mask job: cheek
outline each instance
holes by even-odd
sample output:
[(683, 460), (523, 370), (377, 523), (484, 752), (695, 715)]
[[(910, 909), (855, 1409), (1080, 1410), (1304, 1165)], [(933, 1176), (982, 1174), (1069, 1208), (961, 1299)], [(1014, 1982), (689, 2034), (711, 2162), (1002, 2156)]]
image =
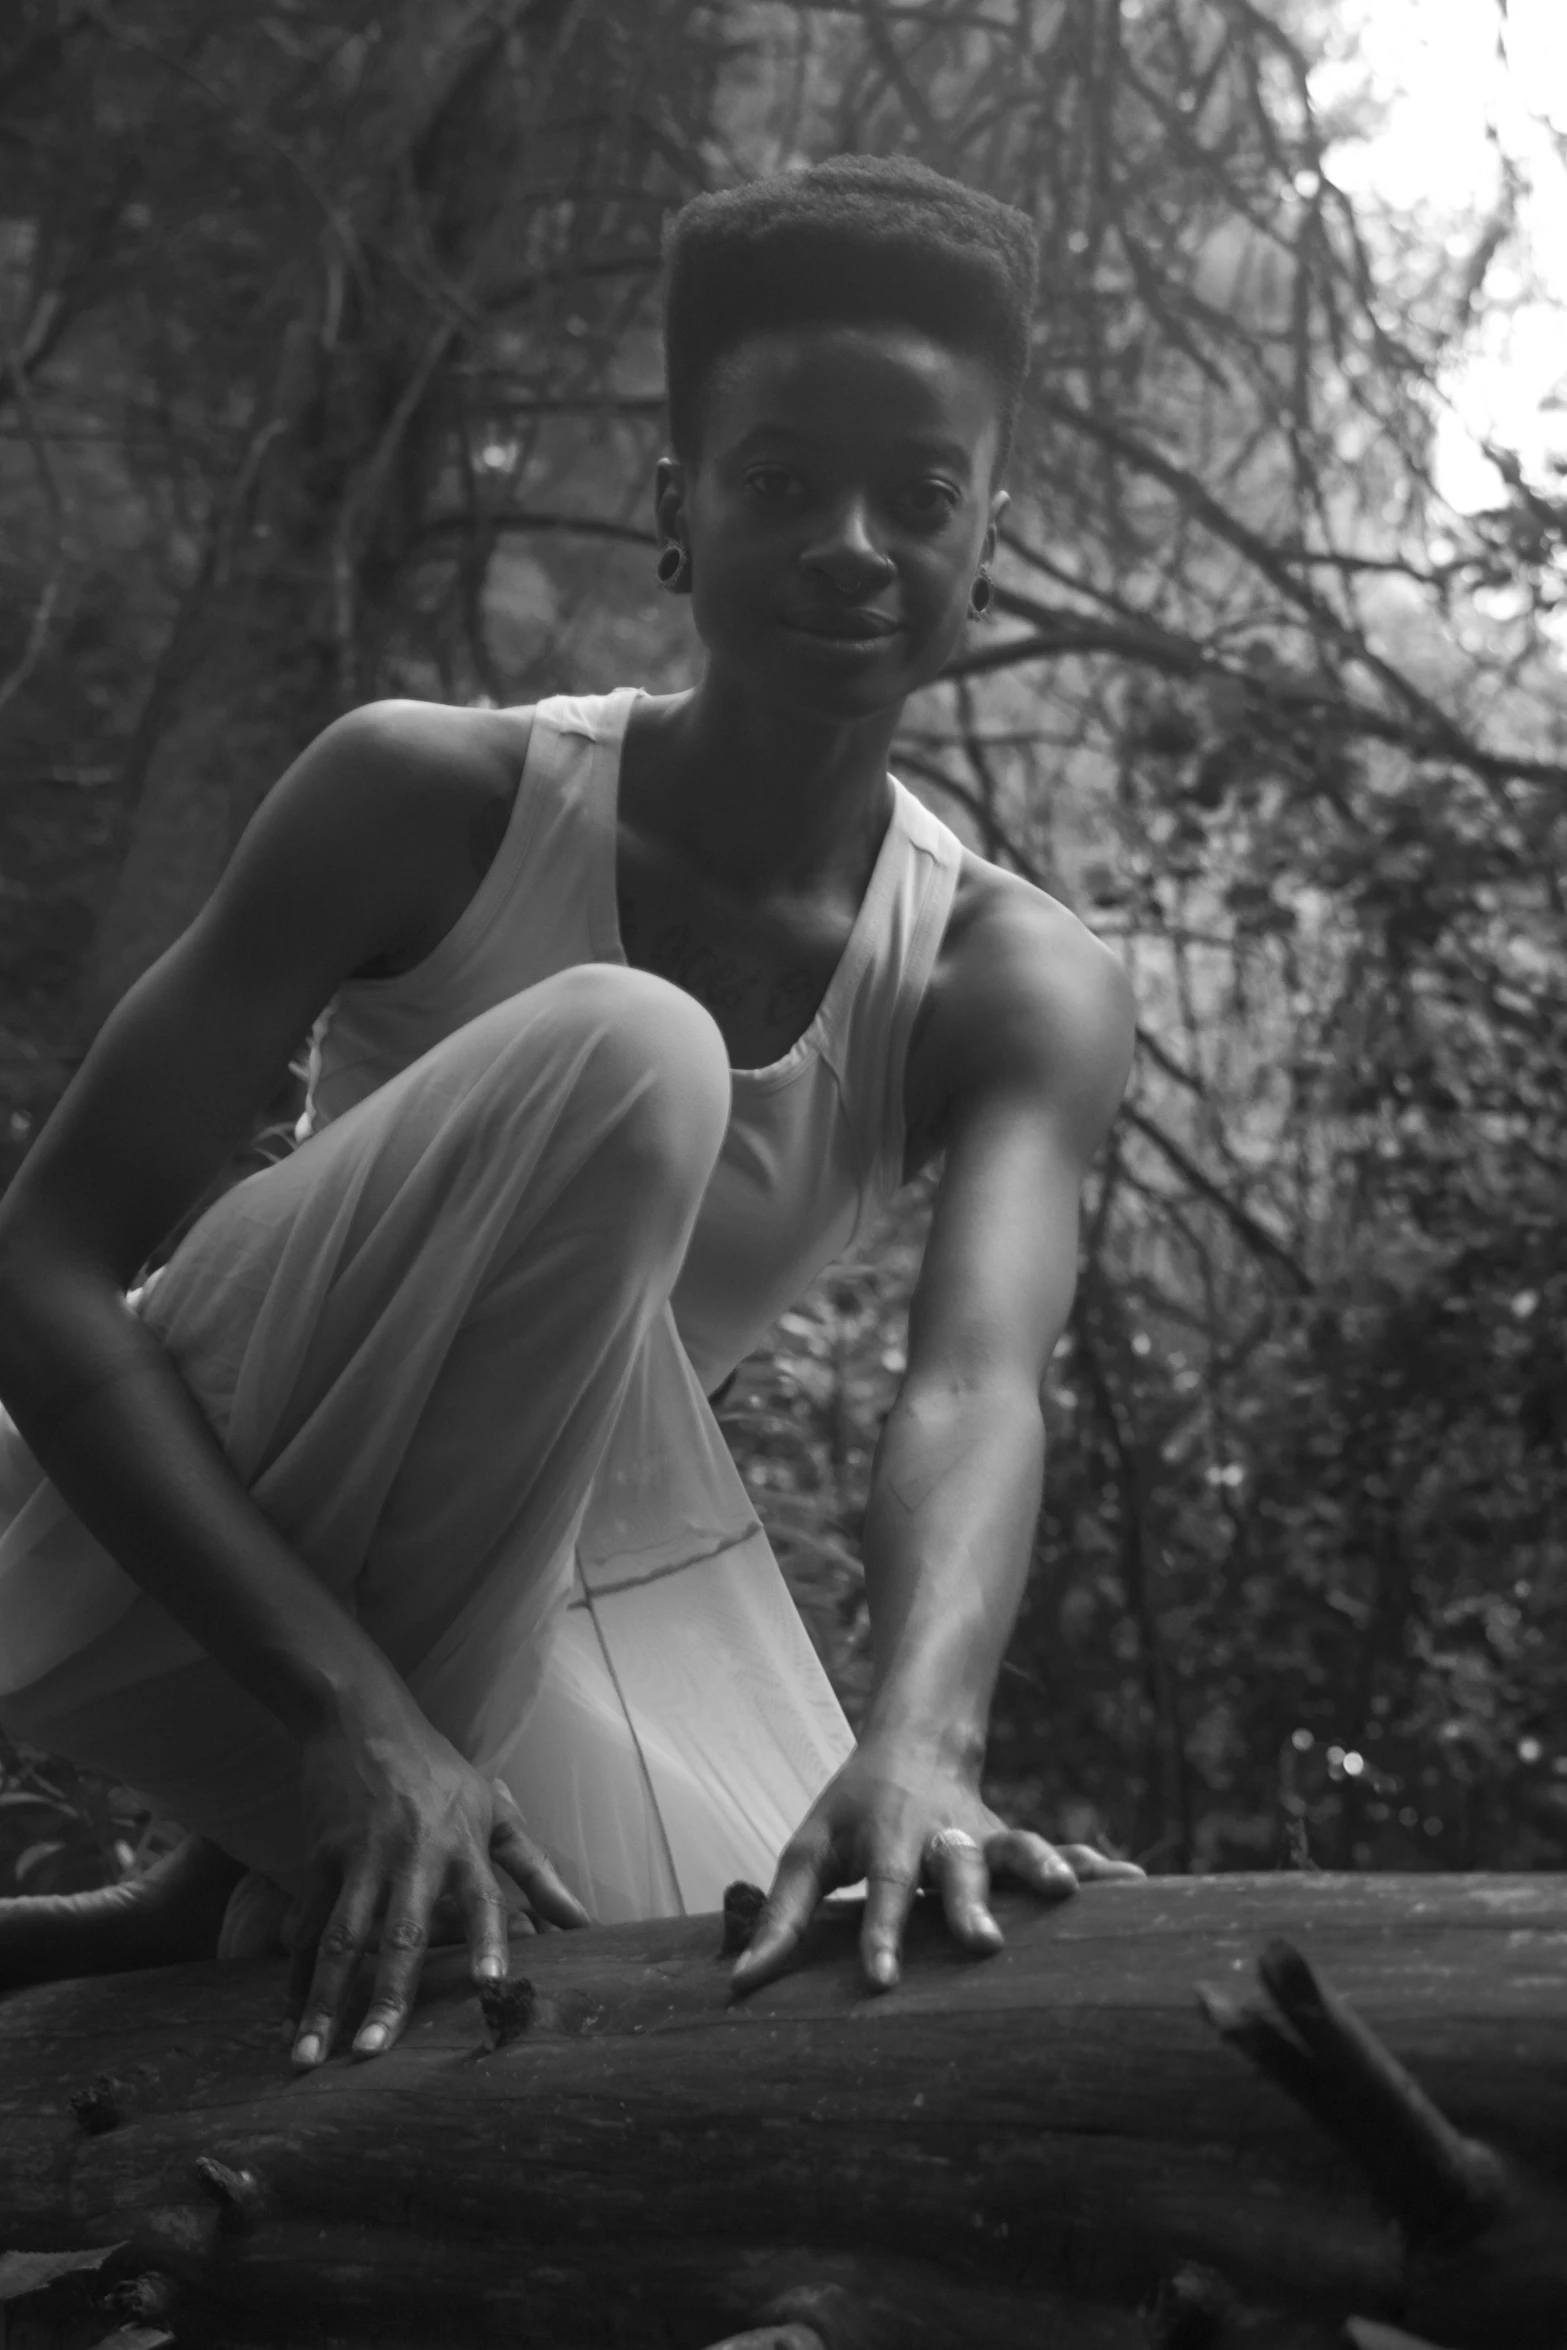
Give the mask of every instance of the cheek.
[(758, 605), (766, 593), (770, 582), (776, 579), (778, 566), (760, 562), (754, 550), (738, 548), (720, 535), (703, 542), (693, 536), (693, 601), (699, 617), (718, 626)]
[(961, 543), (925, 552), (918, 566), (922, 600), (931, 611), (945, 614), (965, 611), (979, 558), (978, 548), (970, 545), (966, 536)]
[(733, 500), (716, 492), (692, 498), (688, 510), (688, 528), (694, 568), (698, 575), (742, 582), (777, 566), (777, 552), (769, 548), (766, 536), (755, 528), (754, 518), (735, 511)]

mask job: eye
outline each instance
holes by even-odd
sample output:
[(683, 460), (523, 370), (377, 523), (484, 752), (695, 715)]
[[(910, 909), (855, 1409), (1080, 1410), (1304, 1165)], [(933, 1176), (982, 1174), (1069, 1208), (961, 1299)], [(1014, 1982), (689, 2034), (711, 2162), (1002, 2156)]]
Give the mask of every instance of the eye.
[(751, 467), (745, 475), (746, 487), (764, 503), (774, 505), (798, 502), (804, 493), (804, 485), (799, 475), (780, 465), (764, 464)]
[(959, 507), (962, 495), (954, 485), (938, 477), (927, 477), (908, 484), (902, 493), (902, 502), (906, 510), (918, 521), (935, 524), (943, 521)]

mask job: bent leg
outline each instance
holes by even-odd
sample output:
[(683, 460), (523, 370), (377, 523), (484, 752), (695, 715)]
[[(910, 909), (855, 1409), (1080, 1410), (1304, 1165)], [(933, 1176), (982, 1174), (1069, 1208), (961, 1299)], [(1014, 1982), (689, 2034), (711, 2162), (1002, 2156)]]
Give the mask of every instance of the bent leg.
[[(531, 1699), (568, 1582), (574, 1533), (641, 1341), (677, 1275), (728, 1116), (728, 1072), (719, 1032), (690, 997), (643, 973), (581, 965), (480, 1016), (285, 1161), (240, 1185), (197, 1223), (143, 1309), (196, 1393), (252, 1495), (393, 1657), (438, 1728), (475, 1759)], [(118, 1622), (0, 1705), (0, 1719), (22, 1736), (129, 1781), (245, 1862), (287, 1879), (304, 1860), (293, 1744), (150, 1600), (137, 1597)]]
[(230, 1901), (244, 1874), (241, 1865), (205, 1838), (189, 1837), (137, 1879), (86, 1892), (0, 1901), (0, 1993), (39, 1982), (89, 1974), (114, 1973), (216, 1955)]

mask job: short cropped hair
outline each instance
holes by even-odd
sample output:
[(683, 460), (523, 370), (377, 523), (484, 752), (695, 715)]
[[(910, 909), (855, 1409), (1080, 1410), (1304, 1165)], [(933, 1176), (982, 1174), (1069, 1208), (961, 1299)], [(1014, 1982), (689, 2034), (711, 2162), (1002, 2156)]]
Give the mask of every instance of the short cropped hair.
[(841, 155), (802, 171), (764, 178), (692, 199), (672, 218), (665, 235), (665, 348), (671, 442), (677, 454), (693, 457), (699, 444), (703, 403), (714, 366), (750, 335), (806, 324), (874, 321), (909, 325), (984, 362), (995, 380), (1002, 420), (998, 472), (1009, 450), (1026, 369), (1037, 266), (1036, 233), (1027, 214), (910, 159)]

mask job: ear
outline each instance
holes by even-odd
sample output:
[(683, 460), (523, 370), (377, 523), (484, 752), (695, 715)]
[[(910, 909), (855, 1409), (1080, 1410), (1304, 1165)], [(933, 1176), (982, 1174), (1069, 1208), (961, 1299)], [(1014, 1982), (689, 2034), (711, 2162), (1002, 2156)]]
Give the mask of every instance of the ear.
[(655, 519), (661, 543), (686, 542), (685, 506), (688, 484), (688, 473), (684, 462), (670, 454), (658, 460), (655, 475)]
[(995, 492), (990, 501), (989, 516), (983, 541), (980, 560), (982, 567), (988, 568), (993, 562), (1000, 523), (1011, 502), (1008, 492), (1003, 489)]

